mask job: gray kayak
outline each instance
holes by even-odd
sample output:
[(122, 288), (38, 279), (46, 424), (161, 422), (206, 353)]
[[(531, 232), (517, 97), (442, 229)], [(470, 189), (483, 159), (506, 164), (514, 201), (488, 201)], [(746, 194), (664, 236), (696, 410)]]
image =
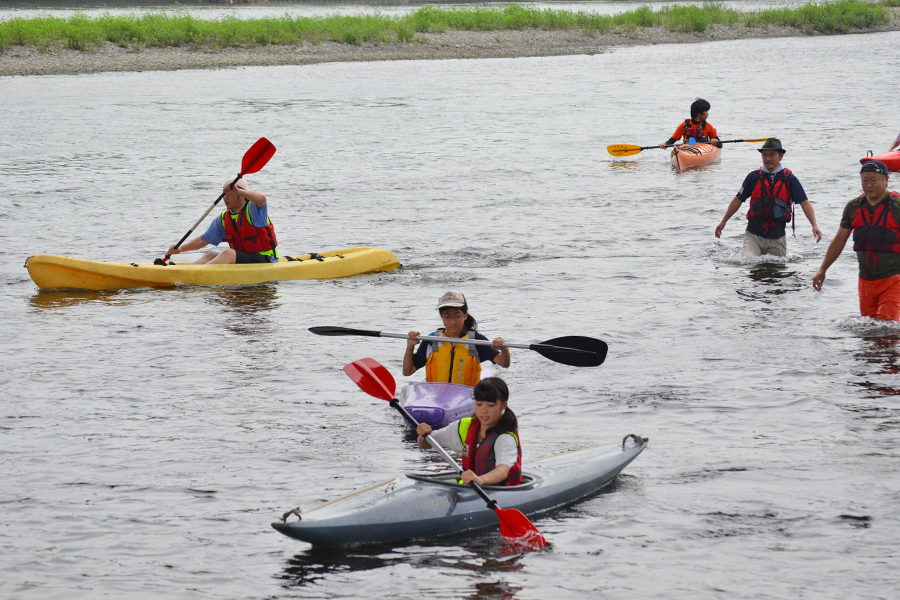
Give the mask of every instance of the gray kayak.
[[(305, 512), (295, 510), (285, 513), (282, 521), (272, 523), (273, 528), (290, 537), (324, 547), (385, 543), (411, 539), (426, 539), (499, 525), (497, 516), (469, 486), (458, 484), (452, 473), (433, 475), (403, 475), (337, 499)], [(606, 485), (647, 447), (648, 440), (630, 434), (620, 443), (575, 451), (531, 461), (523, 465), (523, 484), (512, 487), (483, 486), (485, 490), (504, 509), (518, 509), (529, 517), (574, 503), (596, 492)], [(289, 520), (295, 514), (300, 520)]]

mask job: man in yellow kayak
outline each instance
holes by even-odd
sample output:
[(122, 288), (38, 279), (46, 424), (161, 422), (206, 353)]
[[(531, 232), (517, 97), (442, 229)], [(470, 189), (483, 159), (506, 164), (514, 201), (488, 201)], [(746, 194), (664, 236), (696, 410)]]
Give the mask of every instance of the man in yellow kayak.
[[(420, 345), (418, 351), (414, 352), (414, 348), (420, 343), (415, 337), (421, 334), (417, 331), (410, 331), (403, 363), (403, 375), (408, 377), (424, 366), (426, 370), (426, 381), (456, 383), (469, 386), (475, 386), (481, 379), (481, 362), (490, 361), (504, 368), (508, 368), (511, 363), (509, 349), (501, 346), (506, 340), (500, 336), (494, 339), (491, 347), (426, 341)], [(485, 340), (489, 339), (476, 331), (477, 321), (469, 313), (465, 296), (461, 292), (449, 291), (439, 298), (437, 307), (444, 326), (429, 335), (447, 337)]]
[(787, 253), (786, 234), (786, 223), (791, 222), (794, 215), (793, 205), (798, 204), (809, 221), (817, 243), (822, 239), (822, 232), (818, 227), (813, 207), (797, 177), (780, 163), (785, 152), (778, 138), (768, 138), (760, 150), (763, 166), (748, 174), (737, 194), (730, 202), (722, 219), (715, 229), (715, 237), (720, 238), (728, 220), (737, 212), (745, 200), (751, 200), (747, 215), (748, 221), (743, 243), (743, 251), (754, 256), (769, 255), (785, 257)]
[(177, 249), (173, 244), (168, 251), (169, 256), (202, 248), (208, 245), (216, 246), (223, 241), (227, 241), (230, 247), (219, 253), (206, 253), (193, 264), (242, 264), (278, 262), (277, 241), (272, 223), (268, 217), (268, 209), (266, 196), (259, 192), (251, 190), (243, 178), (238, 179), (232, 187), (233, 178), (229, 178), (224, 185), (224, 202), (227, 209), (218, 218), (214, 219), (205, 233), (183, 244)]

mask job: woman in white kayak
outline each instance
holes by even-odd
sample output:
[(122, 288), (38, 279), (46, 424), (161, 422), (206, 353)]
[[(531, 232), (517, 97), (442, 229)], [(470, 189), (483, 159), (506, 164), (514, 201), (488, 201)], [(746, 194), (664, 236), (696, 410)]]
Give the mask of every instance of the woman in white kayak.
[(472, 391), (475, 404), (473, 416), (456, 421), (435, 432), (428, 423), (420, 423), (417, 428), (419, 447), (426, 449), (432, 448), (424, 436), (430, 434), (438, 444), (461, 455), (463, 471), (461, 478), (463, 483), (475, 482), (480, 485), (498, 485), (513, 486), (521, 483), (521, 449), (517, 429), (517, 418), (508, 406), (509, 390), (504, 381), (496, 377), (488, 377), (478, 383)]
[[(481, 380), (482, 362), (490, 361), (504, 368), (508, 368), (510, 364), (509, 349), (501, 346), (506, 340), (501, 337), (493, 339), (491, 347), (464, 344), (424, 341), (415, 353), (413, 348), (420, 343), (416, 338), (421, 333), (410, 330), (403, 362), (403, 375), (408, 377), (424, 366), (426, 370), (426, 382), (447, 382), (473, 386)], [(473, 316), (468, 313), (467, 301), (462, 293), (450, 291), (440, 297), (437, 308), (442, 319), (444, 327), (438, 329), (430, 335), (452, 338), (460, 338), (484, 340), (489, 339), (476, 331), (477, 323)]]

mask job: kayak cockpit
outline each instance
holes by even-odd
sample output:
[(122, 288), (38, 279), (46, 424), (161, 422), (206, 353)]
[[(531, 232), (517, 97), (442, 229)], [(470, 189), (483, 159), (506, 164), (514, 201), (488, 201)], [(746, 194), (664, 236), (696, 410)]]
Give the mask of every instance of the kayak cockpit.
[[(406, 477), (413, 480), (444, 486), (460, 488), (469, 488), (468, 484), (461, 484), (457, 474), (453, 472), (445, 472), (434, 474), (423, 474), (407, 473)], [(528, 490), (532, 489), (541, 482), (540, 476), (522, 472), (522, 483), (516, 486), (508, 486), (486, 485), (481, 487), (486, 490), (507, 491)]]

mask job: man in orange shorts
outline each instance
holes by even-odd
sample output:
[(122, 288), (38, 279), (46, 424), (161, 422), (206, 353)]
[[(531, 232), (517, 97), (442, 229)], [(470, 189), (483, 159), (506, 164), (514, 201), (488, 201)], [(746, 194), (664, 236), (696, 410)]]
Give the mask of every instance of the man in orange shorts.
[(881, 161), (869, 161), (862, 166), (861, 175), (863, 194), (848, 203), (844, 210), (839, 230), (830, 244), (819, 270), (813, 278), (813, 286), (816, 290), (821, 291), (826, 271), (840, 255), (852, 233), (859, 264), (859, 284), (860, 310), (862, 315), (893, 321), (900, 321), (900, 192), (888, 192), (888, 169)]

